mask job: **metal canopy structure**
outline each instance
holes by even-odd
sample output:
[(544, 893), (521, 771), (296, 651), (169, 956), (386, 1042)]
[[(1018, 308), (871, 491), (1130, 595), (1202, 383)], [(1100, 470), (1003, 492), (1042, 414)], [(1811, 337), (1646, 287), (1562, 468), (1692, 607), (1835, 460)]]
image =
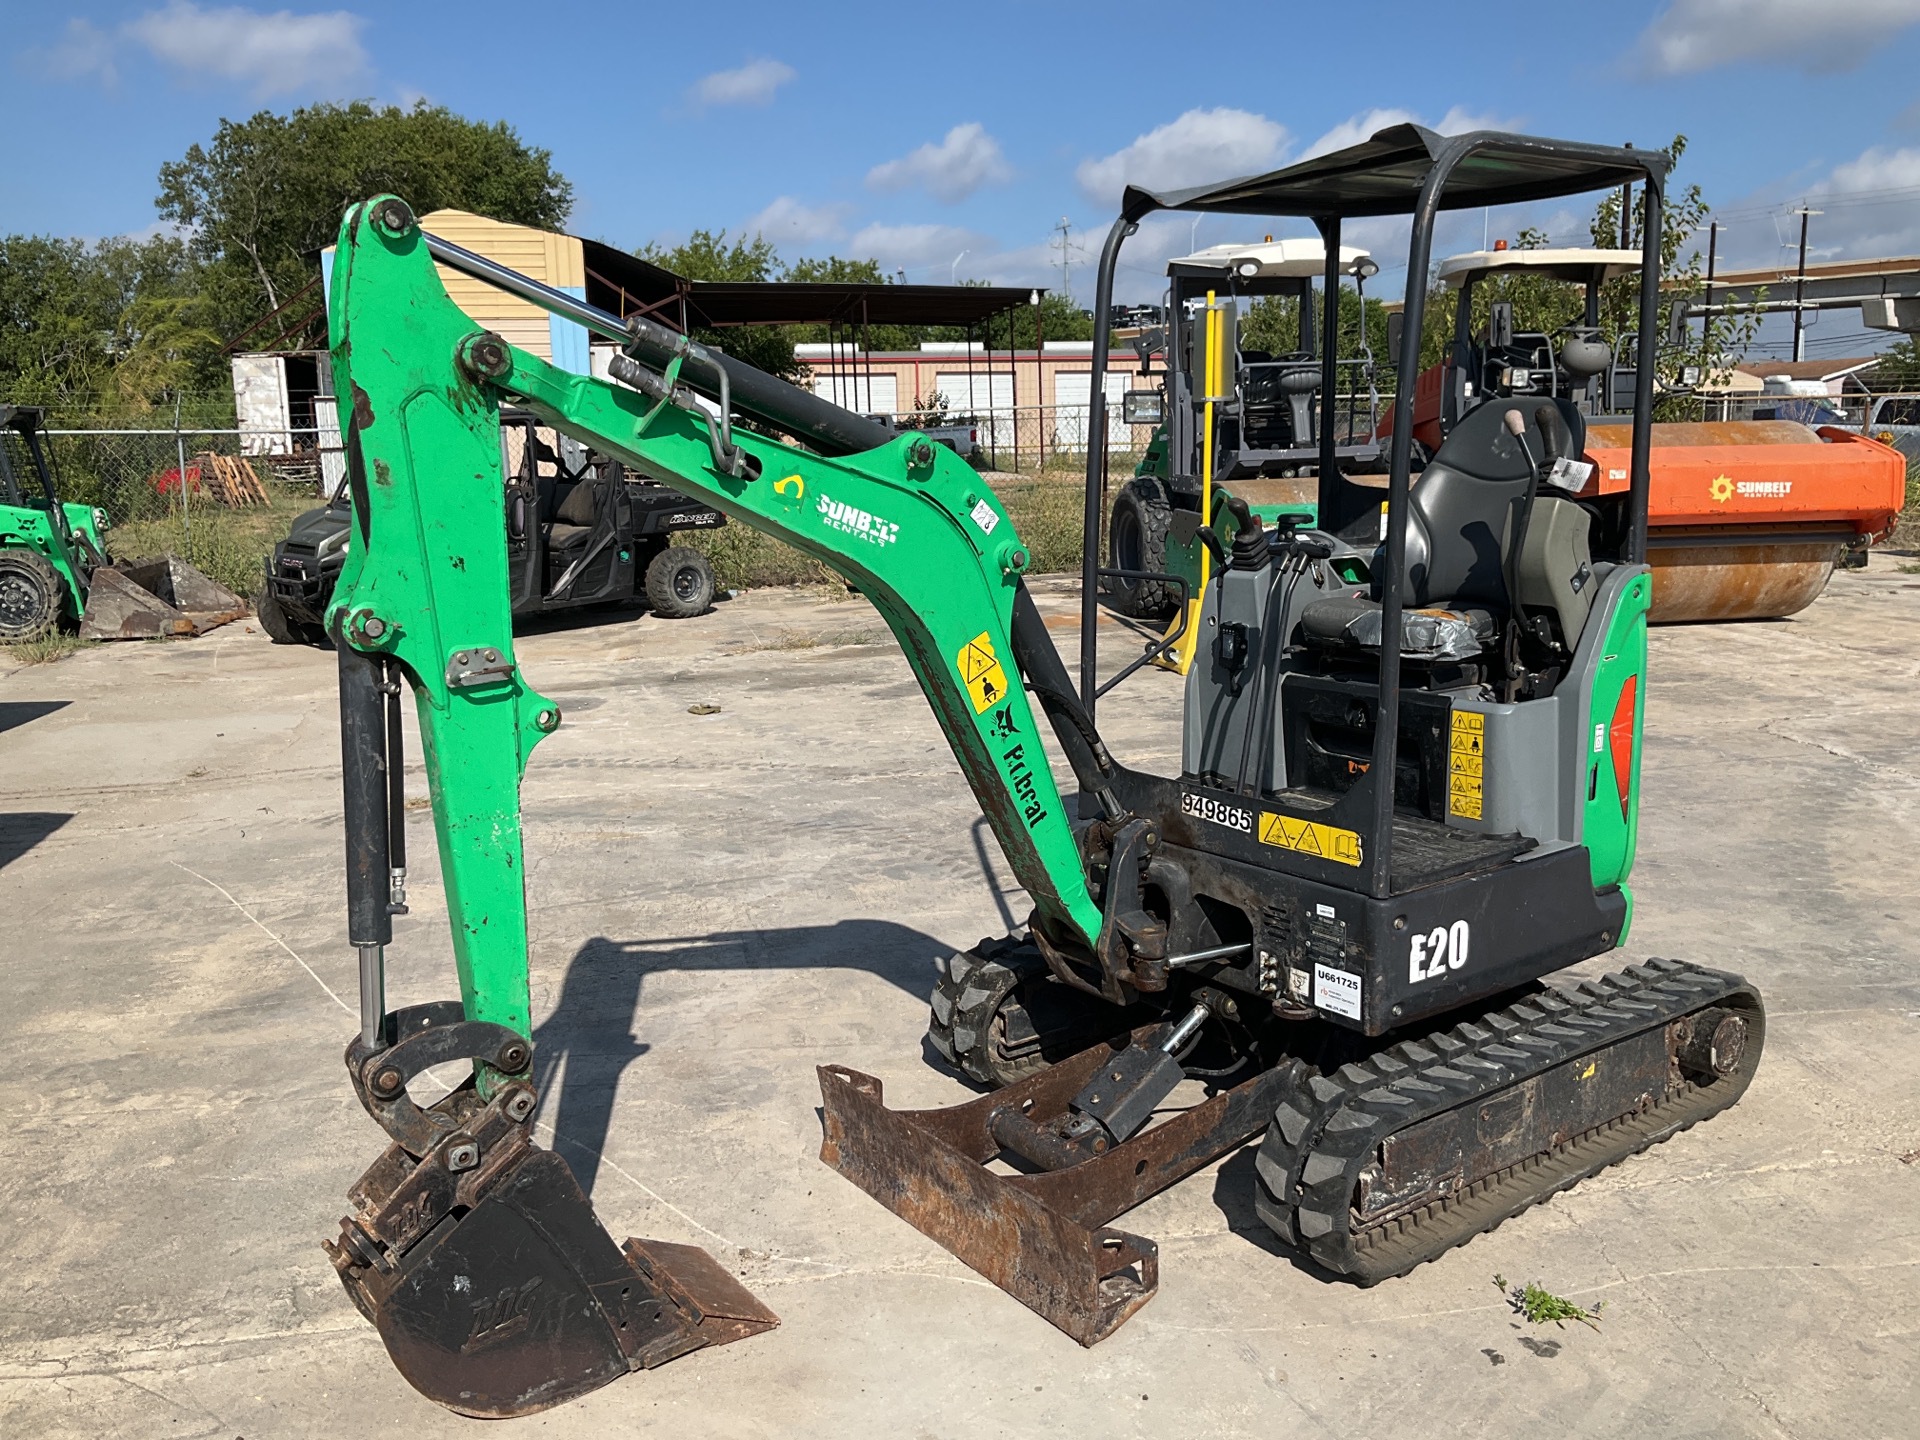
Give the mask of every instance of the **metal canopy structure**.
[(766, 325), (916, 325), (973, 328), (1002, 313), (1031, 305), (1035, 292), (1032, 287), (905, 285), (884, 283), (831, 283), (706, 281), (690, 279), (610, 246), (583, 239), (589, 303), (620, 316), (643, 314), (682, 329)]
[[(1322, 279), (1321, 413), (1318, 475), (1320, 525), (1337, 530), (1378, 503), (1378, 492), (1352, 486), (1340, 472), (1333, 440), (1342, 220), (1402, 214), (1410, 218), (1404, 307), (1411, 321), (1402, 327), (1387, 488), (1382, 624), (1375, 742), (1370, 764), (1353, 788), (1367, 793), (1371, 819), (1363, 842), (1370, 892), (1379, 899), (1390, 893), (1401, 664), (1400, 630), (1413, 433), (1412, 400), (1420, 370), (1421, 324), (1428, 291), (1434, 225), (1440, 211), (1508, 205), (1639, 185), (1642, 255), (1639, 306), (1640, 357), (1636, 369), (1625, 560), (1643, 564), (1646, 552), (1651, 423), (1659, 299), (1659, 241), (1669, 159), (1664, 153), (1487, 131), (1447, 136), (1410, 124), (1379, 130), (1366, 142), (1266, 174), (1162, 193), (1129, 186), (1103, 247), (1097, 273), (1094, 354), (1105, 353), (1110, 338), (1113, 285), (1120, 249), (1144, 217), (1161, 210), (1309, 218), (1319, 231), (1327, 263)], [(1106, 465), (1104, 393), (1092, 394), (1084, 513), (1080, 675), (1081, 703), (1091, 718), (1097, 694), (1101, 513), (1099, 502)]]
[[(1639, 182), (1652, 168), (1663, 181), (1669, 164), (1665, 154), (1492, 132), (1446, 137), (1419, 125), (1405, 124), (1382, 129), (1363, 143), (1271, 172), (1187, 189), (1157, 192), (1129, 185), (1123, 195), (1121, 218), (1132, 223), (1158, 210), (1271, 215), (1361, 217), (1413, 213), (1434, 167), (1444, 156), (1455, 155), (1438, 208), (1447, 210), (1489, 207), (1562, 197)], [(1469, 152), (1459, 154), (1462, 140), (1473, 142)]]

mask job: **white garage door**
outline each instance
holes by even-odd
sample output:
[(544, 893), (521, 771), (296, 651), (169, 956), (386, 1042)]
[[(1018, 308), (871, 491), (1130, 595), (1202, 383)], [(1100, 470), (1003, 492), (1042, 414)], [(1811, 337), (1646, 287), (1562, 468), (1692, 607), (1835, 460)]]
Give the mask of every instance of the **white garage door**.
[[(1062, 450), (1085, 449), (1090, 425), (1091, 372), (1065, 371), (1055, 375), (1055, 407), (1053, 417), (1054, 445)], [(1122, 398), (1131, 387), (1131, 378), (1126, 372), (1108, 372), (1105, 376), (1108, 444), (1125, 446), (1130, 441), (1131, 431), (1122, 418)]]
[(949, 413), (957, 417), (974, 416), (981, 422), (980, 445), (989, 449), (1011, 448), (1014, 437), (1014, 380), (1011, 374), (980, 372), (940, 372), (935, 375), (935, 388), (945, 397)]
[(898, 413), (898, 380), (893, 374), (873, 374), (841, 373), (837, 374), (816, 374), (812, 383), (815, 394), (845, 408), (864, 414), (881, 414), (894, 415)]

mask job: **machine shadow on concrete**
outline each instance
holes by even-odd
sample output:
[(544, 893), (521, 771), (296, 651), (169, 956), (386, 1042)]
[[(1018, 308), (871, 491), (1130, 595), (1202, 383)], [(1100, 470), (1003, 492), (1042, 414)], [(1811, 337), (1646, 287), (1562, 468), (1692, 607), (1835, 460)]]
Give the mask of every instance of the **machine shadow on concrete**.
[(15, 813), (0, 813), (0, 869), (18, 860), (74, 818), (70, 813), (48, 812), (19, 812)]
[(0, 734), (67, 707), (73, 702), (66, 700), (30, 700), (26, 701), (0, 701)]
[(535, 1085), (548, 1102), (543, 1108), (583, 1189), (591, 1195), (608, 1133), (617, 1086), (624, 1069), (652, 1047), (634, 1033), (646, 976), (669, 971), (784, 971), (811, 967), (866, 971), (897, 986), (922, 1004), (933, 987), (935, 962), (954, 946), (906, 926), (881, 920), (854, 919), (831, 925), (722, 932), (707, 936), (625, 941), (596, 937), (584, 943), (569, 964), (556, 1008), (535, 1030)]

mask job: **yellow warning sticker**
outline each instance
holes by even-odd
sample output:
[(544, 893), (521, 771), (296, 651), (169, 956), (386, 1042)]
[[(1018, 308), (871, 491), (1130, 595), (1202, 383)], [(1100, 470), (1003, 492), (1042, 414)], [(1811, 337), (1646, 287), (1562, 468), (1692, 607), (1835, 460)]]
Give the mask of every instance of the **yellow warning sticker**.
[(1258, 838), (1261, 843), (1356, 867), (1362, 863), (1361, 837), (1355, 832), (1271, 812), (1261, 812)]
[(1483, 818), (1485, 754), (1485, 715), (1477, 712), (1454, 710), (1451, 724), (1449, 780), (1449, 811), (1453, 816), (1477, 820)]
[(1005, 700), (1008, 689), (1005, 673), (997, 657), (989, 633), (984, 632), (966, 644), (956, 657), (957, 668), (978, 714)]

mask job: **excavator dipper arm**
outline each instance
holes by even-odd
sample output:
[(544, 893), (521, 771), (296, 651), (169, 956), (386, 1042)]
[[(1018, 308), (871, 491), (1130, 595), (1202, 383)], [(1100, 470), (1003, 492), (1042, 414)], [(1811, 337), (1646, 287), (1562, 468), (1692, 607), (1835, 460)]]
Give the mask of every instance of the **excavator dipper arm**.
[[(560, 430), (820, 560), (859, 586), (894, 632), (1052, 947), (1087, 955), (1103, 926), (1021, 677), (1021, 660), (1084, 787), (1099, 795), (1110, 761), (1076, 705), (1020, 577), (1031, 561), (993, 492), (951, 452), (909, 433), (862, 453), (826, 456), (728, 425), (726, 360), (643, 321), (626, 328), (617, 384), (561, 370), (478, 326), (448, 298), (433, 258), (452, 249), (423, 234), (404, 202), (383, 196), (348, 211), (332, 264), (330, 324), (353, 511), (349, 553), (326, 620), (340, 655), (351, 941), (361, 956), (362, 1028), (346, 1055), (356, 1092), (394, 1142), (351, 1193), (357, 1209), (328, 1253), (404, 1375), (429, 1396), (467, 1414), (519, 1415), (557, 1403), (628, 1371), (777, 1323), (702, 1251), (644, 1241), (615, 1247), (561, 1161), (531, 1143), (531, 1026), (519, 782), (532, 750), (562, 722), (559, 706), (530, 687), (514, 654), (498, 410), (508, 399)], [(404, 685), (415, 698), (460, 986), (460, 1002), (386, 1011), (383, 974), (393, 915), (405, 911), (399, 700)], [(444, 1101), (422, 1108), (405, 1091), (424, 1068), (470, 1058), (475, 1077)], [(688, 382), (720, 389), (719, 414), (701, 408)]]

